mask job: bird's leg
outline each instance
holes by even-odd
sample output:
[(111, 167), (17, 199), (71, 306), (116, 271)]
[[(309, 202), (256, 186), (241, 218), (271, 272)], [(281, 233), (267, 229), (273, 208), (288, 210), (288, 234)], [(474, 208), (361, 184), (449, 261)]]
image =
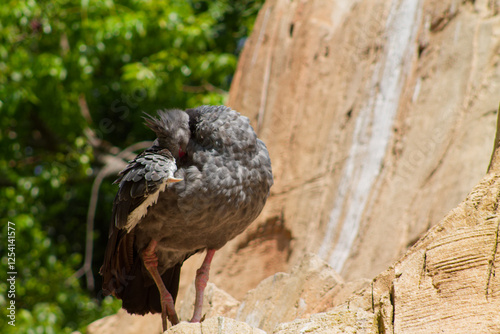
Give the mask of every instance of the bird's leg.
[(196, 292), (196, 296), (194, 308), (193, 316), (190, 322), (200, 322), (202, 313), (202, 307), (203, 303), (204, 291), (208, 281), (210, 267), (215, 251), (214, 249), (207, 249), (207, 252), (205, 258), (201, 267), (197, 270), (195, 282)]
[(167, 316), (173, 326), (179, 323), (179, 321), (175, 309), (174, 301), (171, 295), (166, 288), (158, 271), (158, 258), (155, 252), (155, 249), (157, 245), (157, 241), (151, 240), (147, 248), (142, 251), (142, 256), (143, 262), (146, 268), (151, 275), (155, 282), (160, 294), (161, 305), (162, 311), (162, 323), (163, 331), (167, 331), (167, 322), (166, 320)]

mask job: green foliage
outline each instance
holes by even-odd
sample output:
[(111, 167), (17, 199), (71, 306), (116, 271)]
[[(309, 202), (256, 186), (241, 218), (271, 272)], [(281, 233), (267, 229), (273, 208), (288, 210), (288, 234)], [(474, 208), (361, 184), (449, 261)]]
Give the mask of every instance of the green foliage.
[[(84, 329), (89, 322), (116, 311), (122, 303), (109, 297), (99, 300), (99, 286), (93, 291), (87, 291), (83, 281), (72, 276), (82, 264), (85, 236), (85, 224), (92, 182), (101, 165), (101, 157), (114, 152), (112, 146), (124, 148), (138, 141), (154, 139), (151, 133), (144, 127), (140, 112), (152, 112), (160, 108), (188, 108), (203, 104), (219, 104), (224, 102), (236, 64), (241, 43), (248, 35), (262, 1), (231, 1), (97, 0), (7, 1), (0, 4), (0, 199), (1, 233), (0, 250), (0, 272), (7, 273), (7, 220), (16, 224), (16, 328), (7, 325), (8, 283), (5, 278), (0, 281), (0, 327), (3, 333), (67, 333)], [(96, 274), (102, 261), (113, 197), (116, 190), (109, 179), (104, 182), (100, 192), (96, 218), (94, 269)], [(86, 137), (93, 132), (101, 141), (92, 144)]]

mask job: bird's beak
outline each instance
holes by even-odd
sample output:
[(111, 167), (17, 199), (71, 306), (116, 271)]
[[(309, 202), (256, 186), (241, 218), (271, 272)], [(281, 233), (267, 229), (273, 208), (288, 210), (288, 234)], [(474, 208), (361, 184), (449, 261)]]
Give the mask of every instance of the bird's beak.
[(171, 177), (173, 178), (168, 178), (167, 181), (167, 183), (176, 183), (184, 180), (181, 178), (177, 178)]

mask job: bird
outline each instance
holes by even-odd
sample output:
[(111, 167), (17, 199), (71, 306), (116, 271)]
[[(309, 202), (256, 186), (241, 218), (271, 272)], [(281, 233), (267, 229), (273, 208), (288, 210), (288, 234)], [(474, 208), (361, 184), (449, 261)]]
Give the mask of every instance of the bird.
[(122, 308), (132, 314), (161, 313), (163, 331), (167, 330), (167, 318), (173, 326), (180, 322), (175, 310), (182, 263), (192, 255), (206, 251), (204, 261), (196, 273), (194, 311), (190, 322), (200, 322), (202, 318), (203, 293), (208, 281), (210, 267), (214, 254), (229, 241), (244, 231), (260, 214), (270, 193), (273, 182), (271, 162), (266, 145), (257, 136), (248, 119), (229, 107), (207, 105), (185, 110), (175, 109), (157, 111), (157, 118), (145, 113), (145, 125), (157, 135), (153, 144), (135, 157), (117, 176), (118, 191), (113, 203), (112, 217), (104, 259), (100, 272), (103, 277), (102, 291), (104, 295), (112, 295), (122, 300)]

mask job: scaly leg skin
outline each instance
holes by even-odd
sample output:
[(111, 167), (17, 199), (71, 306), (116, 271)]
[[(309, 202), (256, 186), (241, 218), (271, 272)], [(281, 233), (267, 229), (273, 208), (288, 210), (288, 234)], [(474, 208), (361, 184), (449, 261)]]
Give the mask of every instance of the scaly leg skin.
[(202, 313), (202, 307), (203, 303), (204, 291), (208, 281), (210, 267), (215, 251), (214, 249), (207, 249), (207, 253), (202, 265), (197, 271), (195, 282), (196, 292), (196, 298), (194, 308), (193, 316), (190, 322), (200, 322)]
[(174, 301), (171, 295), (166, 288), (158, 271), (158, 259), (155, 250), (158, 242), (152, 239), (147, 248), (142, 251), (143, 262), (146, 268), (151, 275), (155, 282), (160, 294), (162, 311), (162, 323), (163, 331), (167, 331), (167, 322), (166, 320), (167, 316), (173, 326), (179, 323), (179, 321), (175, 309)]

